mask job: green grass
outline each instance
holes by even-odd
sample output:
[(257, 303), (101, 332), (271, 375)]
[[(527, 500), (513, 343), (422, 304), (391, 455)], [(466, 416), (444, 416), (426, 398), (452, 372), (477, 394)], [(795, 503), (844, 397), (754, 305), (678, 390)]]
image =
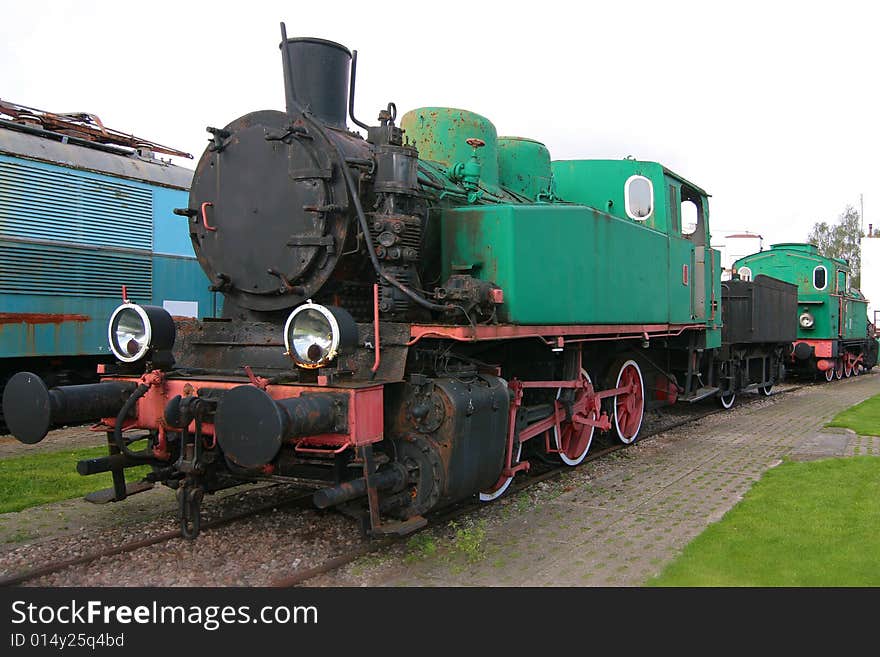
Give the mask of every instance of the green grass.
[(729, 511), (721, 521), (710, 526), (686, 547), (684, 553), (648, 584), (655, 586), (880, 586), (880, 462), (878, 457), (854, 457), (843, 459), (828, 459), (810, 462), (787, 462), (766, 472), (739, 504)]
[[(107, 455), (107, 447), (98, 447), (41, 453), (0, 460), (0, 513), (19, 511), (26, 508), (81, 496), (112, 485), (110, 473), (82, 477), (76, 471), (76, 462), (81, 459), (98, 457)], [(139, 481), (150, 469), (146, 466), (126, 470), (127, 481)]]
[(880, 394), (862, 402), (838, 414), (827, 426), (832, 427), (842, 427), (851, 429), (860, 435), (867, 435), (876, 436), (880, 435)]
[(460, 526), (457, 522), (453, 521), (449, 523), (449, 528), (456, 532), (452, 540), (451, 551), (452, 555), (462, 555), (467, 562), (472, 564), (477, 562), (484, 558), (486, 551), (485, 538), (486, 540), (485, 521), (476, 522), (470, 521), (464, 526)]
[(437, 550), (437, 546), (432, 536), (426, 532), (420, 532), (411, 537), (408, 541), (406, 546), (407, 550), (405, 558), (405, 562), (413, 562), (419, 560), (425, 559), (435, 554)]

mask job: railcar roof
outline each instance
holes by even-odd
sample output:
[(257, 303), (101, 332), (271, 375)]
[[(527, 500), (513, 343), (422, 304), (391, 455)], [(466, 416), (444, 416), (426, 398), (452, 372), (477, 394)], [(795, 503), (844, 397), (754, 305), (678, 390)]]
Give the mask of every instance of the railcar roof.
[(615, 160), (599, 158), (570, 158), (558, 160), (553, 160), (553, 162), (582, 162), (586, 163), (590, 162), (615, 163), (628, 161), (637, 164), (645, 164), (660, 168), (664, 174), (674, 178), (690, 187), (700, 194), (710, 197), (711, 195), (702, 188), (668, 168), (657, 162), (652, 161), (638, 160), (632, 157), (628, 157), (621, 160)]
[(660, 167), (661, 166), (665, 174), (670, 176), (684, 183), (699, 193), (707, 197), (711, 197), (711, 195), (699, 186), (693, 183), (687, 179), (668, 168), (664, 166), (657, 163)]
[[(156, 159), (142, 157), (133, 152), (129, 153), (123, 149), (116, 147), (105, 149), (98, 149), (91, 146), (84, 146), (16, 130), (0, 127), (0, 153), (53, 164), (111, 175), (166, 187), (189, 190), (193, 174), (192, 170)], [(59, 138), (65, 137), (59, 134)]]
[(802, 252), (817, 258), (835, 262), (848, 268), (850, 264), (844, 259), (825, 256), (820, 253), (817, 246), (811, 243), (797, 242), (785, 242), (771, 245), (771, 250), (784, 251), (791, 251)]

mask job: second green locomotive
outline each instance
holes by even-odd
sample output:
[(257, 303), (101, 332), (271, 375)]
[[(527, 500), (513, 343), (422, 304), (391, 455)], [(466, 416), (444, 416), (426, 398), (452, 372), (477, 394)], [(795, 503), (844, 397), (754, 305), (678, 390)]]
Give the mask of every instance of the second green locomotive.
[(801, 243), (782, 243), (773, 245), (770, 250), (753, 254), (737, 260), (734, 264), (740, 278), (747, 280), (761, 274), (798, 285), (798, 336), (793, 345), (791, 364), (798, 372), (823, 375), (827, 381), (857, 375), (876, 366), (878, 349), (874, 326), (867, 318), (867, 301), (858, 289), (851, 286), (851, 271), (847, 261), (821, 256), (816, 245)]

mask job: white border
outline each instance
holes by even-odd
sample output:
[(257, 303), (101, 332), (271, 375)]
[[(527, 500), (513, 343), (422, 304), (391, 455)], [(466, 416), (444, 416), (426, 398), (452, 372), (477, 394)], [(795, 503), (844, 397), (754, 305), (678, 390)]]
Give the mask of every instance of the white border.
[[(826, 267), (822, 265), (817, 265), (814, 269), (812, 273), (812, 279), (811, 281), (814, 287), (818, 291), (825, 290), (828, 286), (828, 272)], [(816, 271), (821, 268), (825, 273), (825, 285), (822, 287), (817, 287), (815, 284), (815, 275)]]
[[(123, 304), (116, 308), (112, 314), (108, 323), (108, 341), (110, 348), (113, 353), (120, 361), (128, 363), (134, 362), (140, 359), (149, 351), (152, 340), (152, 327), (148, 316), (142, 307), (136, 304), (128, 302)], [(121, 354), (118, 349), (119, 345), (116, 344), (116, 336), (114, 335), (113, 326), (117, 316), (127, 309), (134, 309), (144, 323), (146, 339), (145, 345), (133, 356)]]
[[(284, 341), (288, 356), (299, 366), (309, 369), (316, 369), (324, 365), (334, 359), (337, 355), (341, 334), (337, 320), (330, 310), (324, 306), (307, 301), (308, 302), (294, 309), (288, 317), (285, 323), (284, 330)], [(317, 310), (330, 324), (332, 338), (330, 347), (326, 356), (316, 363), (309, 363), (301, 362), (293, 349), (289, 335), (294, 320), (297, 315), (302, 312), (310, 309)]]
[[(636, 221), (645, 221), (653, 216), (655, 207), (655, 200), (653, 186), (653, 182), (648, 178), (642, 175), (636, 174), (631, 176), (626, 181), (624, 189), (625, 211), (629, 217)], [(629, 190), (631, 183), (636, 179), (642, 179), (648, 182), (649, 184), (651, 200), (651, 208), (649, 214), (643, 217), (638, 217), (633, 214), (630, 209), (629, 196)]]
[(751, 269), (747, 266), (742, 266), (738, 271), (741, 280), (746, 281), (751, 281), (753, 273)]

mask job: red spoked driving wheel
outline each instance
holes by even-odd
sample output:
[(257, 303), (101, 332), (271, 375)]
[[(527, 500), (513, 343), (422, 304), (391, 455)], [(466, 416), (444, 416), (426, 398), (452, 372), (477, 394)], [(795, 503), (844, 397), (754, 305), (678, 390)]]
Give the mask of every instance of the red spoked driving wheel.
[(623, 444), (629, 444), (635, 441), (638, 436), (644, 416), (645, 398), (644, 380), (639, 366), (633, 358), (616, 362), (610, 370), (612, 377), (616, 370), (616, 377), (610, 380), (615, 381), (614, 389), (625, 389), (613, 398), (614, 418), (614, 428), (618, 438)]
[[(584, 423), (585, 418), (591, 421), (597, 420), (597, 413), (595, 408), (582, 408), (588, 397), (593, 394), (592, 381), (586, 370), (582, 368), (579, 379), (588, 386), (575, 389), (574, 398), (572, 406), (573, 410), (571, 420), (562, 422), (559, 429), (554, 427), (555, 446), (561, 459), (566, 465), (575, 466), (581, 463), (587, 454), (591, 445), (595, 427)], [(560, 388), (557, 393), (558, 401), (566, 389)]]

